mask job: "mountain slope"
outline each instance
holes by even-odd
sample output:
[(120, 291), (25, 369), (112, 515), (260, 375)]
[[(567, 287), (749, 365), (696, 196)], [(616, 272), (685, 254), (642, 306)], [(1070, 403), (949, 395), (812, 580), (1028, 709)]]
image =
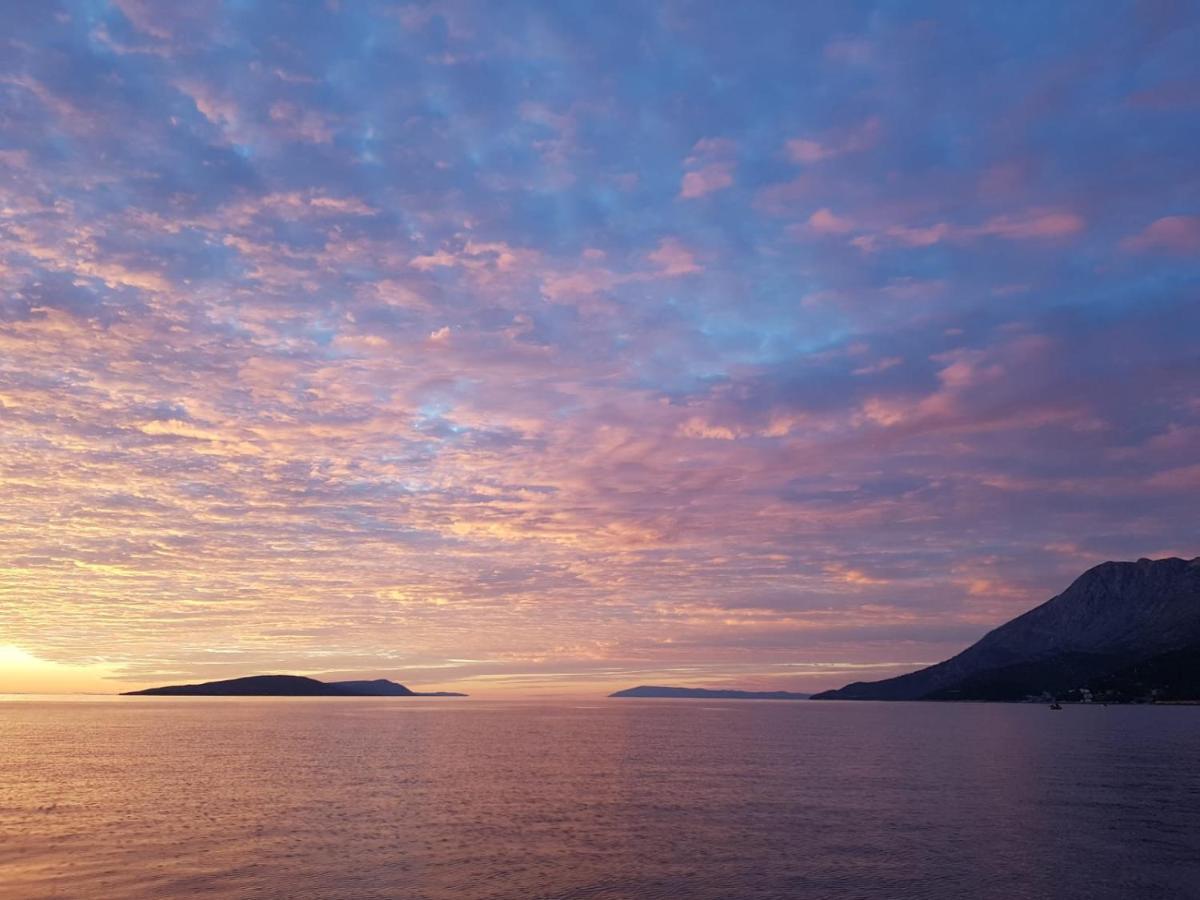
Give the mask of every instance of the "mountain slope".
[(355, 695), (378, 696), (415, 696), (414, 692), (405, 686), (386, 679), (376, 679), (372, 680), (344, 681), (329, 683), (332, 687), (336, 688), (341, 692)]
[(1089, 687), (1098, 700), (1131, 701), (1151, 696), (1157, 700), (1171, 702), (1200, 700), (1200, 644), (1165, 652), (1090, 681)]
[(1028, 693), (1063, 691), (1159, 654), (1200, 643), (1200, 560), (1169, 559), (1107, 562), (1085, 572), (1065, 592), (986, 634), (981, 640), (949, 660), (915, 672), (876, 682), (859, 682), (815, 695), (813, 699), (865, 699), (888, 700), (941, 699), (1020, 699)]

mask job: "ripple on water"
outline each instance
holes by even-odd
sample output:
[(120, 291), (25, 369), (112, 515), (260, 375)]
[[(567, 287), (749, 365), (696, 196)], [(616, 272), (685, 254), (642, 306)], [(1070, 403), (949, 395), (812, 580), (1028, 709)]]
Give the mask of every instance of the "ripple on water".
[(530, 898), (1032, 898), (1200, 897), (1200, 708), (1080, 707), (1051, 719), (1041, 707), (919, 704), (676, 702), (528, 706), (469, 701), (405, 706), (403, 698), (361, 702), (129, 698), (123, 701), (0, 702), (0, 895), (7, 898), (293, 897)]

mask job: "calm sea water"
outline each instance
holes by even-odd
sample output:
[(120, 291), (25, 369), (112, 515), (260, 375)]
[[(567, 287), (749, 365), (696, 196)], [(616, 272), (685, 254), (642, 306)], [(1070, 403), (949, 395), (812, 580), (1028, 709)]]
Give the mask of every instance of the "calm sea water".
[(300, 699), (120, 698), (77, 701), (0, 701), (0, 896), (7, 898), (688, 898), (1200, 898), (1200, 708), (1072, 707), (1054, 713), (1042, 706), (617, 700), (555, 705), (390, 699)]

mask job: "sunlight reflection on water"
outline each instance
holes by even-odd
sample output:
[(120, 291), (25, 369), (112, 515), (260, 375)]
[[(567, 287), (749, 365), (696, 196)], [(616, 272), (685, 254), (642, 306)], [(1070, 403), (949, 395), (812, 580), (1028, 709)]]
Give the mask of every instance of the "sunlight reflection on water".
[(736, 897), (1037, 898), (1200, 897), (1200, 708), (1078, 707), (1052, 716), (1040, 706), (766, 702), (610, 701), (591, 706), (387, 699), (78, 698), (71, 700), (0, 699), (0, 895), (6, 898), (314, 897), (511, 898)]

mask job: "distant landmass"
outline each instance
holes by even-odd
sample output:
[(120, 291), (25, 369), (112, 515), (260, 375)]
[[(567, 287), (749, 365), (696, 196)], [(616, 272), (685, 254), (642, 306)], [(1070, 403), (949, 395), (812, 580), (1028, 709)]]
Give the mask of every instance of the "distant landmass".
[(981, 640), (949, 660), (905, 675), (874, 682), (858, 682), (816, 695), (812, 699), (889, 700), (961, 700), (1016, 701), (1048, 698), (1125, 702), (1200, 701), (1200, 557), (1190, 560), (1175, 558), (1104, 563), (1085, 572), (1063, 593), (986, 634)]
[(643, 685), (616, 692), (608, 696), (616, 698), (672, 698), (762, 700), (809, 700), (809, 694), (782, 691), (753, 691), (693, 688)]
[(289, 675), (260, 675), (194, 684), (163, 686), (136, 691), (124, 692), (124, 696), (147, 695), (186, 696), (357, 696), (454, 697), (468, 695), (454, 692), (415, 692), (401, 684), (384, 679), (358, 681), (324, 682), (309, 677)]

